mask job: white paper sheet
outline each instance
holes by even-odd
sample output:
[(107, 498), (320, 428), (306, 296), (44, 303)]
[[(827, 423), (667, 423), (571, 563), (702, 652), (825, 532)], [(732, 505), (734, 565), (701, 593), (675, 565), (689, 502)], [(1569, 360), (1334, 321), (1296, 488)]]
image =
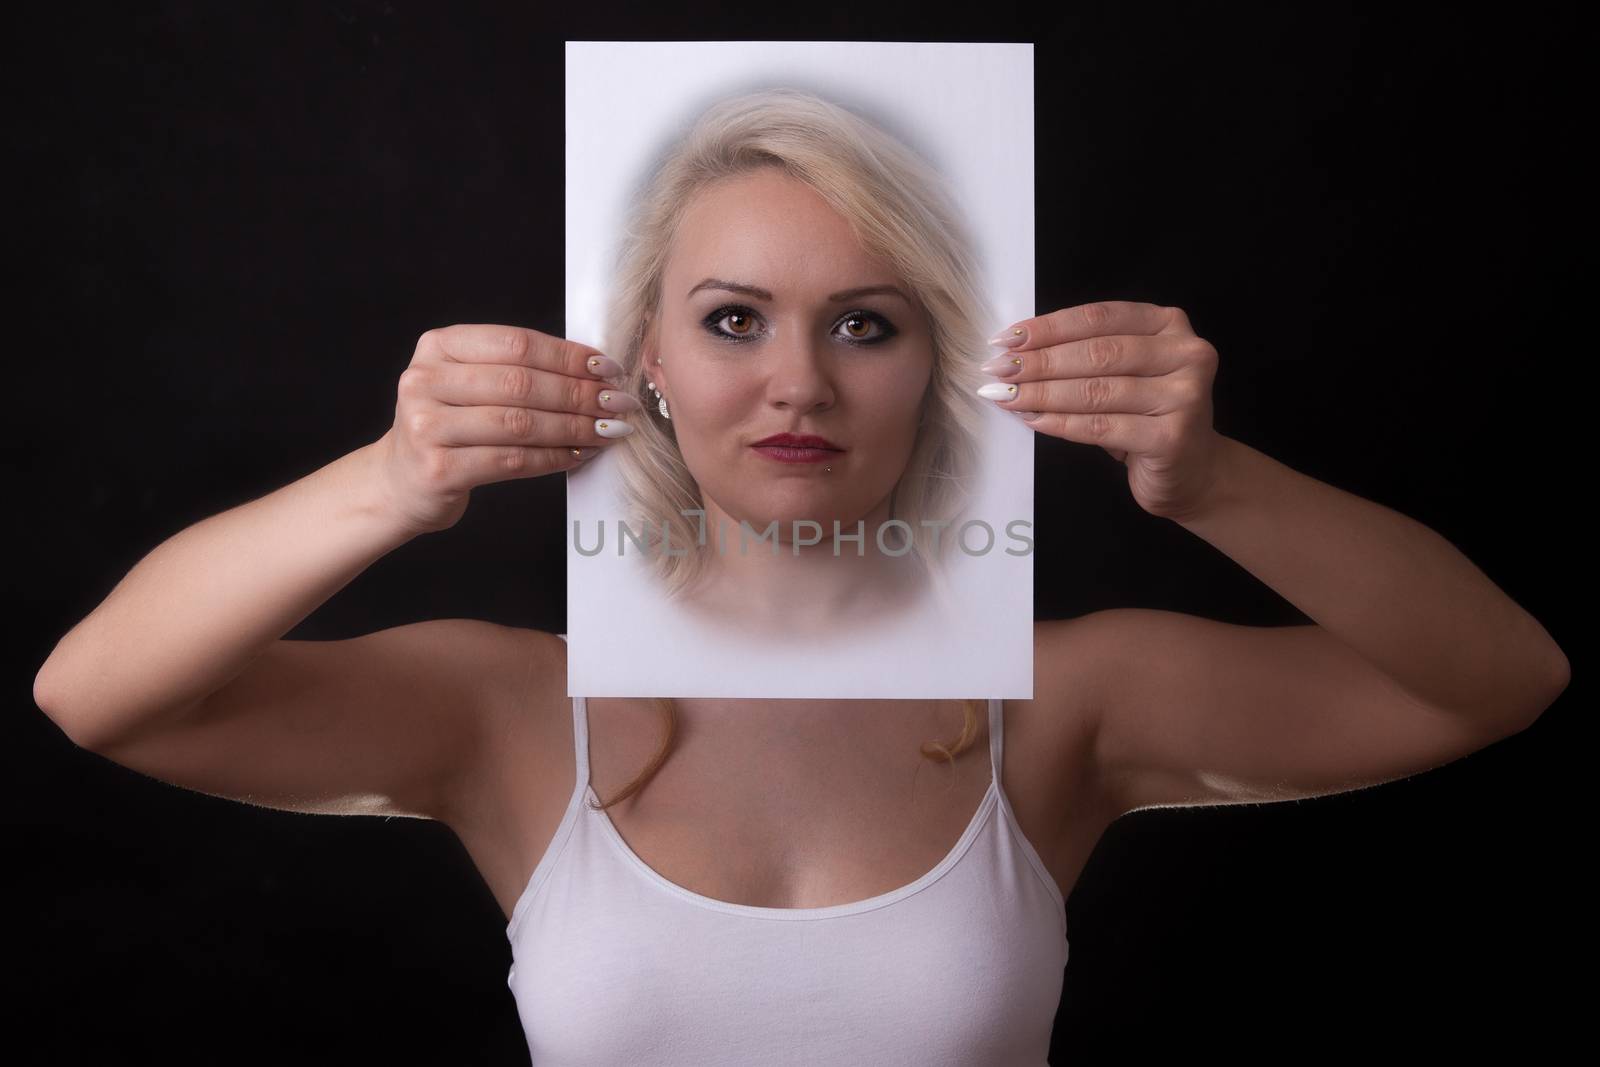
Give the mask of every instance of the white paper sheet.
[[(982, 324), (987, 337), (1034, 312), (1033, 45), (1025, 43), (738, 42), (568, 42), (566, 46), (566, 320), (569, 337), (602, 350), (607, 274), (630, 193), (643, 176), (643, 168), (709, 105), (731, 95), (780, 86), (809, 90), (872, 120), (927, 160), (948, 181), (973, 236), (995, 322)], [(994, 532), (991, 546), (983, 527), (969, 527), (948, 568), (950, 599), (857, 629), (841, 618), (837, 640), (785, 641), (782, 617), (732, 636), (720, 628), (708, 629), (665, 597), (631, 543), (619, 557), (615, 525), (623, 511), (609, 454), (568, 475), (568, 695), (839, 698), (1033, 697), (1033, 430), (986, 400), (984, 457), (973, 514)], [(604, 551), (580, 554), (574, 532), (592, 550), (605, 521)]]

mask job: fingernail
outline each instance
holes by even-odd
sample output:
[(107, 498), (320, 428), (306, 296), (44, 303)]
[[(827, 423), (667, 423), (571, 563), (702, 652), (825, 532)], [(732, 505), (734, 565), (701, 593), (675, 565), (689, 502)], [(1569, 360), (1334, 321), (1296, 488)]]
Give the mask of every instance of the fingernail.
[(1031, 422), (1039, 418), (1042, 413), (1033, 411), (1024, 411), (1009, 409), (1025, 421)]
[(596, 419), (595, 424), (595, 432), (601, 436), (608, 438), (617, 438), (624, 437), (633, 432), (633, 427), (623, 420), (617, 419)]
[(980, 370), (986, 373), (1001, 376), (1008, 376), (1018, 373), (1021, 368), (1022, 362), (1021, 358), (1014, 355), (997, 355), (981, 365)]
[(1028, 339), (1028, 333), (1026, 327), (1014, 326), (989, 339), (988, 344), (1010, 348), (1014, 348), (1026, 343)]
[(1013, 399), (1017, 394), (1017, 386), (1012, 384), (996, 382), (987, 384), (976, 390), (978, 396), (994, 400), (1004, 400)]
[(642, 403), (635, 397), (629, 394), (611, 390), (599, 393), (599, 405), (610, 411), (621, 411), (642, 410)]
[(589, 358), (586, 362), (586, 368), (597, 377), (606, 378), (619, 376), (623, 374), (623, 368), (619, 363), (610, 357), (602, 355), (598, 355)]

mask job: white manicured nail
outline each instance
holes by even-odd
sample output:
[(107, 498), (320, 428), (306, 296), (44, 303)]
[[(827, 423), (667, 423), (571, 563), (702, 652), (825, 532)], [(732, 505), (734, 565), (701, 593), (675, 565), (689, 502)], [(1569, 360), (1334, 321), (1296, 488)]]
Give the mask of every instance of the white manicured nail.
[(987, 384), (977, 389), (978, 396), (994, 400), (1005, 400), (1014, 398), (1017, 393), (1017, 384), (997, 382)]
[(633, 432), (633, 427), (624, 420), (614, 419), (596, 419), (595, 424), (595, 430), (598, 435), (608, 438), (617, 438), (624, 437)]
[(630, 394), (613, 390), (606, 390), (598, 394), (598, 401), (601, 407), (609, 411), (625, 412), (642, 410), (642, 404), (638, 399)]

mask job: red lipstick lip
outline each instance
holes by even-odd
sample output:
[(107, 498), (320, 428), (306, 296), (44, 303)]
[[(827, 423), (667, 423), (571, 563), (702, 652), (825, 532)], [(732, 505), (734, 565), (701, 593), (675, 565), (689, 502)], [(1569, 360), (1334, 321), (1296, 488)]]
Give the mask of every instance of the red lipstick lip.
[(824, 449), (831, 451), (842, 451), (844, 450), (821, 436), (784, 433), (779, 433), (753, 443), (753, 447), (778, 446)]

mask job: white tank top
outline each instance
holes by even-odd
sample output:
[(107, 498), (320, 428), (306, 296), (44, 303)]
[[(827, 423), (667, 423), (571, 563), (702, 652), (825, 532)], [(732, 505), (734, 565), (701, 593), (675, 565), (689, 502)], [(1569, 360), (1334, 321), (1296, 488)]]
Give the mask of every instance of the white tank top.
[(659, 875), (631, 850), (605, 812), (587, 808), (600, 800), (589, 784), (586, 698), (573, 698), (577, 782), (562, 819), (512, 912), (507, 931), (514, 959), (508, 978), (535, 1067), (586, 1065), (831, 1065), (1007, 1067), (1045, 1065), (1068, 956), (1064, 902), (1058, 887), (1021, 830), (1001, 785), (1003, 703), (989, 700), (991, 785), (962, 836), (936, 867), (906, 886), (857, 902), (814, 908), (776, 908), (736, 904), (697, 894)]

